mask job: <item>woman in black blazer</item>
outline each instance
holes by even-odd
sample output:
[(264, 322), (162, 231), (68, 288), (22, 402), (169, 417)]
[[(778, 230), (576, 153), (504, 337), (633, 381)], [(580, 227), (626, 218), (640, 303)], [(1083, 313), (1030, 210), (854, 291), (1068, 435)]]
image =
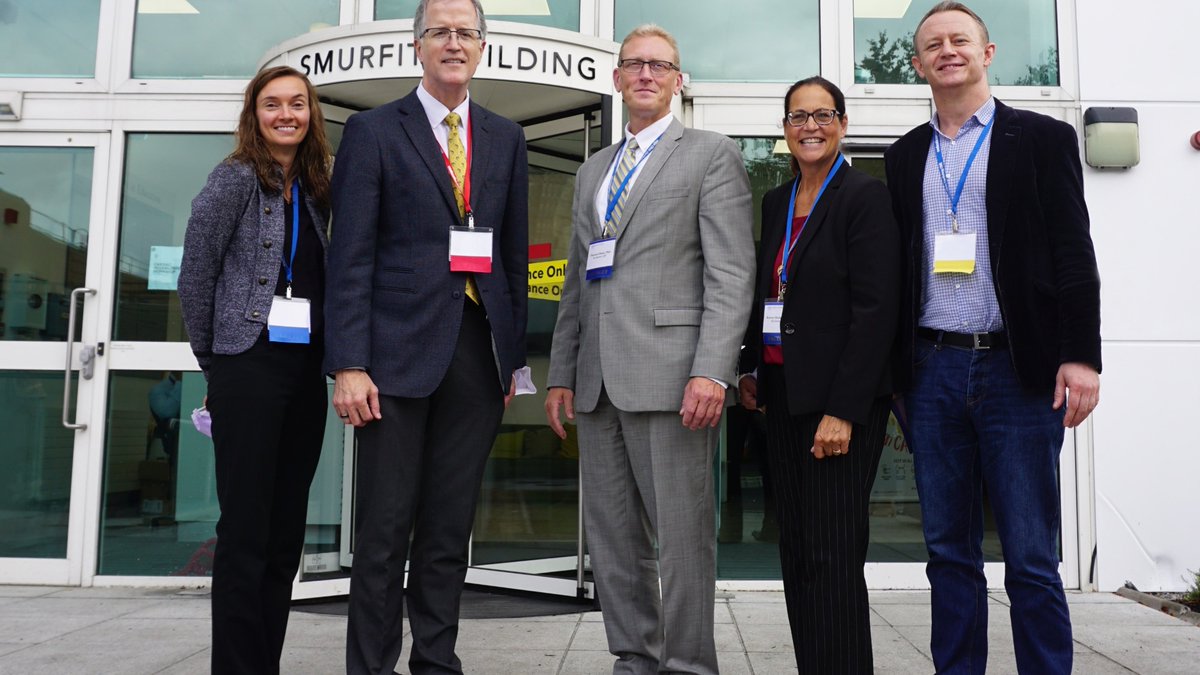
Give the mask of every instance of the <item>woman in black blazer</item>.
[(847, 128), (844, 95), (834, 84), (814, 76), (792, 85), (785, 98), (784, 130), (797, 178), (766, 193), (762, 203), (762, 239), (758, 259), (755, 304), (747, 331), (739, 387), (743, 406), (766, 410), (769, 465), (775, 487), (784, 587), (799, 673), (873, 673), (868, 600), (863, 571), (867, 552), (869, 499), (881, 453), (892, 391), (889, 357), (898, 315), (901, 248), (885, 184), (848, 166), (839, 150)]

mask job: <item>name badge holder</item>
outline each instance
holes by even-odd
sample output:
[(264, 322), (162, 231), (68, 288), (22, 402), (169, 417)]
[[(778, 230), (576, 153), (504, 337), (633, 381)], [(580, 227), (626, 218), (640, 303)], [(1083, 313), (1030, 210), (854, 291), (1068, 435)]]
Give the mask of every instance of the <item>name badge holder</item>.
[(780, 300), (776, 299), (771, 299), (764, 302), (763, 322), (762, 326), (763, 344), (768, 345), (782, 345), (781, 330), (780, 331), (784, 303)]
[(589, 246), (585, 278), (589, 280), (608, 278), (612, 276), (615, 256), (616, 239), (611, 236), (592, 241)]
[(957, 216), (957, 209), (966, 181), (977, 155), (988, 136), (995, 118), (994, 116), (984, 127), (964, 165), (955, 191), (951, 194), (939, 133), (935, 131), (933, 137), (938, 170), (946, 195), (950, 203), (949, 215), (951, 220), (951, 232), (936, 234), (934, 240), (934, 262), (933, 273), (938, 274), (952, 273), (971, 274), (975, 270), (977, 234), (960, 232)]
[(492, 255), (493, 233), (492, 228), (475, 227), (473, 213), (467, 212), (468, 227), (454, 226), (450, 227), (450, 241), (449, 252), (450, 272), (490, 273), (492, 268)]
[(292, 197), (293, 215), (291, 247), (289, 257), (282, 263), (285, 269), (287, 283), (285, 296), (273, 296), (272, 303), (267, 322), (269, 341), (279, 343), (304, 344), (310, 343), (311, 331), (311, 308), (309, 299), (292, 297), (292, 286), (294, 263), (299, 237), (299, 203), (300, 199), (298, 184), (294, 182), (292, 188)]

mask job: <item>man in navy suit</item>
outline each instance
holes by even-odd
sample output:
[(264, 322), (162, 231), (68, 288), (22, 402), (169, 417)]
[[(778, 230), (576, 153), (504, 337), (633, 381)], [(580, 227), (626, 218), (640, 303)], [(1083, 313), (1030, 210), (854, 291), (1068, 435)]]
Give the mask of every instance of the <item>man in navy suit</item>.
[(986, 485), (1003, 551), (1017, 665), (1020, 673), (1070, 673), (1072, 665), (1072, 629), (1059, 572), (1060, 499), (1057, 469), (1065, 429), (1082, 423), (1098, 403), (1101, 361), (1099, 279), (1086, 208), (1076, 131), (1063, 121), (1007, 106), (991, 97), (986, 71), (996, 50), (980, 17), (958, 2), (941, 2), (927, 13), (915, 31), (913, 67), (930, 84), (936, 110), (931, 121), (906, 134), (886, 153), (887, 175), (905, 250), (906, 270), (895, 372), (906, 405), (928, 557), (927, 573), (932, 591), (932, 655), (938, 673), (984, 673), (987, 657), (987, 584), (983, 572), (983, 489)]
[(329, 252), (326, 300), (326, 370), (335, 376), (334, 408), (346, 423), (357, 427), (355, 535), (347, 646), (347, 671), (352, 674), (391, 673), (401, 654), (403, 603), (412, 632), (411, 673), (462, 673), (455, 650), (460, 596), (466, 573), (468, 543), (485, 462), (525, 359), (528, 188), (526, 148), (521, 127), (470, 101), (468, 86), (485, 49), (486, 23), (479, 0), (422, 0), (414, 18), (414, 49), (425, 71), (418, 87), (406, 97), (348, 119), (333, 174), (333, 231)]

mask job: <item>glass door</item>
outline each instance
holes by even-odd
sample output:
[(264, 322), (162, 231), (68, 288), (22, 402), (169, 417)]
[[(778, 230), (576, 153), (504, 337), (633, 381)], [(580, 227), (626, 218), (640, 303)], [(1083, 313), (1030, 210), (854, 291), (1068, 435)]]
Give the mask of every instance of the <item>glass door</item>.
[(507, 411), (486, 466), (471, 545), (468, 582), (562, 595), (589, 596), (579, 485), (579, 450), (574, 424), (567, 424), (568, 437), (562, 441), (546, 424), (544, 405), (552, 335), (555, 327), (570, 238), (575, 176), (580, 165), (602, 145), (602, 112), (599, 100), (593, 107), (545, 117), (524, 125), (528, 142), (530, 191), (527, 356), (539, 394), (515, 398)]
[(100, 277), (103, 242), (103, 221), (109, 142), (106, 134), (0, 133), (0, 430), (0, 575), (8, 583), (79, 585), (84, 572), (88, 458), (103, 432), (104, 367), (102, 335), (104, 308), (110, 304)]

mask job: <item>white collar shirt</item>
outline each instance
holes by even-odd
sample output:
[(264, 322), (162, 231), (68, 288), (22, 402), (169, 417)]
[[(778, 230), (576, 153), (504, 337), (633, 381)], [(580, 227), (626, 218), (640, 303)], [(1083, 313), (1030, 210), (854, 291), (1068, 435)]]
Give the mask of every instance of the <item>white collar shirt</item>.
[(449, 127), (444, 120), (451, 111), (457, 113), (461, 120), (458, 131), (459, 136), (464, 148), (467, 148), (467, 130), (469, 122), (469, 107), (470, 99), (469, 95), (457, 106), (452, 110), (433, 97), (423, 86), (423, 84), (418, 84), (416, 94), (427, 116), (432, 129), (443, 153), (449, 154), (448, 147)]
[[(631, 133), (627, 125), (625, 131), (625, 144), (631, 139), (636, 139), (638, 146), (634, 155), (635, 162), (640, 162), (645, 154), (659, 137), (663, 134), (674, 120), (673, 116), (669, 113), (636, 134)], [(609, 194), (613, 176), (621, 157), (625, 151), (623, 143), (615, 155), (598, 187), (594, 200), (600, 231), (603, 231), (605, 213), (608, 207)], [(631, 193), (644, 162), (638, 164), (632, 171), (625, 189), (626, 193)]]

